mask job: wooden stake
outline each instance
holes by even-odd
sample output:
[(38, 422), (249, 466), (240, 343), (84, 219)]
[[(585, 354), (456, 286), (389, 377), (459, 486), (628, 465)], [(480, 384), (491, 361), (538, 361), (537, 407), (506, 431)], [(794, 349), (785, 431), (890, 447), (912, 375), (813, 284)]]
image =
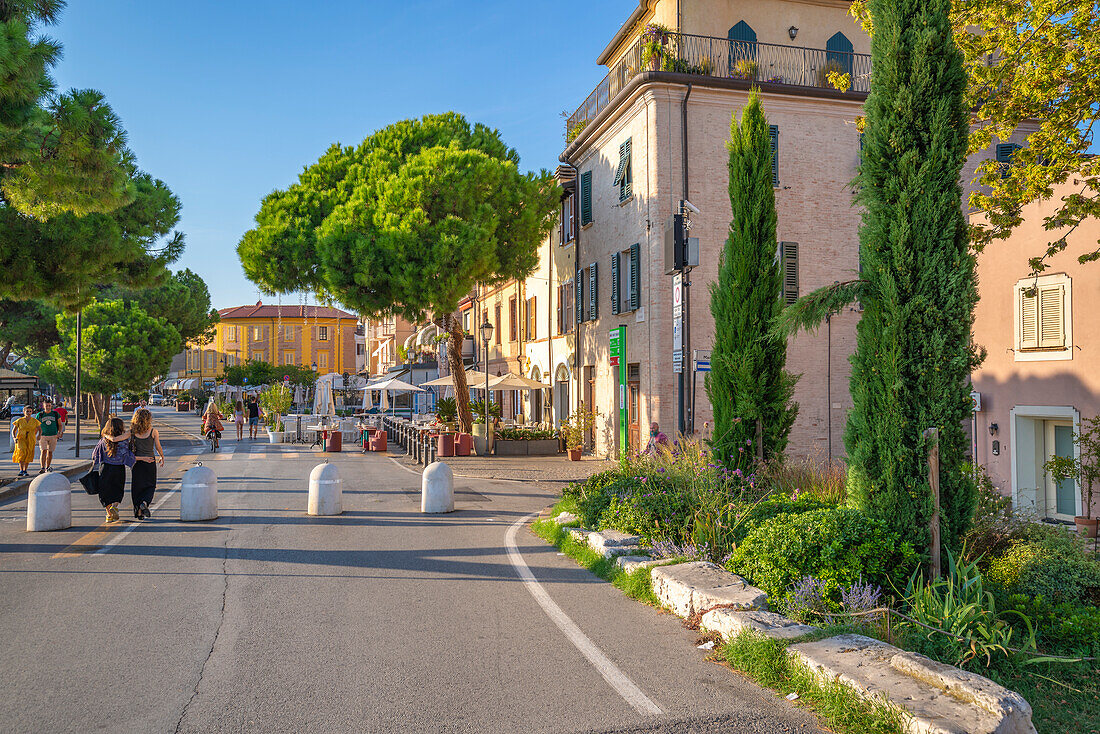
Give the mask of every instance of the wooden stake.
[(929, 480), (933, 501), (933, 511), (929, 525), (930, 539), (931, 578), (939, 578), (942, 574), (940, 531), (940, 495), (939, 428), (928, 428), (924, 433), (924, 437), (930, 441), (928, 458), (929, 472)]

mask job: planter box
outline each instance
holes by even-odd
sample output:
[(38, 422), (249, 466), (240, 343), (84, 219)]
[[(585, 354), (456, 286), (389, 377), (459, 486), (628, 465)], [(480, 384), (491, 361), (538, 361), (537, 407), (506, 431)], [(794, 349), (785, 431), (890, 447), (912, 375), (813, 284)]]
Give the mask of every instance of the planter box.
[(528, 455), (528, 449), (527, 445), (530, 441), (520, 440), (514, 440), (496, 439), (494, 446), (494, 453), (499, 456), (524, 456)]
[(190, 407), (188, 403), (184, 402), (177, 402), (176, 405), (176, 412), (185, 412), (189, 411)]
[(530, 440), (523, 442), (528, 444), (527, 454), (530, 456), (543, 456), (556, 455), (559, 450), (559, 441), (555, 438), (547, 439)]
[(123, 412), (131, 412), (137, 409), (141, 404), (137, 402), (123, 402), (122, 407)]
[(284, 439), (284, 432), (280, 431), (268, 431), (269, 440), (271, 444), (275, 444), (282, 443)]
[(558, 451), (558, 439), (521, 440), (503, 439), (496, 439), (494, 443), (494, 453), (499, 456), (541, 456), (556, 455)]

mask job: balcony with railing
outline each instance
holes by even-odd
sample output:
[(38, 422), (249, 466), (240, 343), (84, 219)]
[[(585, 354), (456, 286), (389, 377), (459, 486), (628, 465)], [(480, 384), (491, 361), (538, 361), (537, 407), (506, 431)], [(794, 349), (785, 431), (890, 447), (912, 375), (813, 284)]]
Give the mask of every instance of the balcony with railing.
[(830, 71), (849, 75), (850, 91), (869, 92), (871, 73), (871, 56), (867, 54), (733, 40), (726, 38), (670, 33), (662, 45), (646, 44), (640, 37), (614, 66), (583, 103), (566, 121), (566, 138), (569, 143), (640, 73), (652, 71), (678, 73), (742, 81), (750, 84), (773, 85), (836, 90), (829, 78)]

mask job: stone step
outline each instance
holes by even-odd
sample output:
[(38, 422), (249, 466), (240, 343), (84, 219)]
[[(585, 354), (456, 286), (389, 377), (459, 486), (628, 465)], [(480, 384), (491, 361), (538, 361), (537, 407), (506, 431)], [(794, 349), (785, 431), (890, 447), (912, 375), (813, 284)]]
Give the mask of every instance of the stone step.
[(668, 563), (668, 561), (663, 559), (654, 559), (648, 556), (638, 555), (624, 555), (616, 557), (616, 565), (620, 567), (625, 573), (632, 573), (639, 569), (647, 569), (659, 565)]
[(902, 711), (906, 719), (906, 731), (912, 734), (1035, 734), (1031, 708), (1023, 697), (983, 677), (861, 635), (845, 634), (820, 640), (791, 645), (788, 650), (822, 680), (838, 681), (854, 689), (861, 697), (886, 702)]
[(747, 629), (756, 631), (772, 639), (795, 639), (818, 631), (817, 627), (801, 624), (773, 612), (755, 610), (747, 611), (739, 611), (727, 608), (719, 608), (705, 613), (702, 617), (701, 626), (702, 630), (719, 633), (726, 640), (731, 639), (743, 630)]
[(560, 526), (570, 526), (579, 524), (580, 518), (574, 514), (569, 512), (563, 512), (551, 519), (553, 520), (551, 521)]
[(763, 591), (749, 585), (740, 577), (725, 570), (713, 563), (704, 560), (679, 564), (654, 567), (651, 572), (653, 591), (657, 599), (679, 616), (687, 618), (715, 607), (726, 606), (740, 610), (767, 609), (767, 596)]
[(637, 551), (640, 539), (638, 536), (630, 535), (614, 530), (605, 529), (589, 533), (587, 540), (589, 546), (595, 551), (606, 557), (631, 554)]

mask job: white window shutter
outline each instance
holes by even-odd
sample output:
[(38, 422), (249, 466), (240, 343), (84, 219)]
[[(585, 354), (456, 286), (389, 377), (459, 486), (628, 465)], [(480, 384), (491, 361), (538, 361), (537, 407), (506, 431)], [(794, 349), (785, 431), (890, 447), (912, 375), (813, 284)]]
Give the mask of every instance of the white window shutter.
[(1064, 285), (1041, 287), (1038, 294), (1039, 328), (1039, 347), (1060, 349), (1066, 346), (1064, 322)]
[(1035, 295), (1028, 296), (1028, 288), (1020, 287), (1017, 291), (1019, 300), (1020, 316), (1020, 349), (1035, 349), (1039, 347), (1038, 324), (1038, 304), (1039, 298)]

